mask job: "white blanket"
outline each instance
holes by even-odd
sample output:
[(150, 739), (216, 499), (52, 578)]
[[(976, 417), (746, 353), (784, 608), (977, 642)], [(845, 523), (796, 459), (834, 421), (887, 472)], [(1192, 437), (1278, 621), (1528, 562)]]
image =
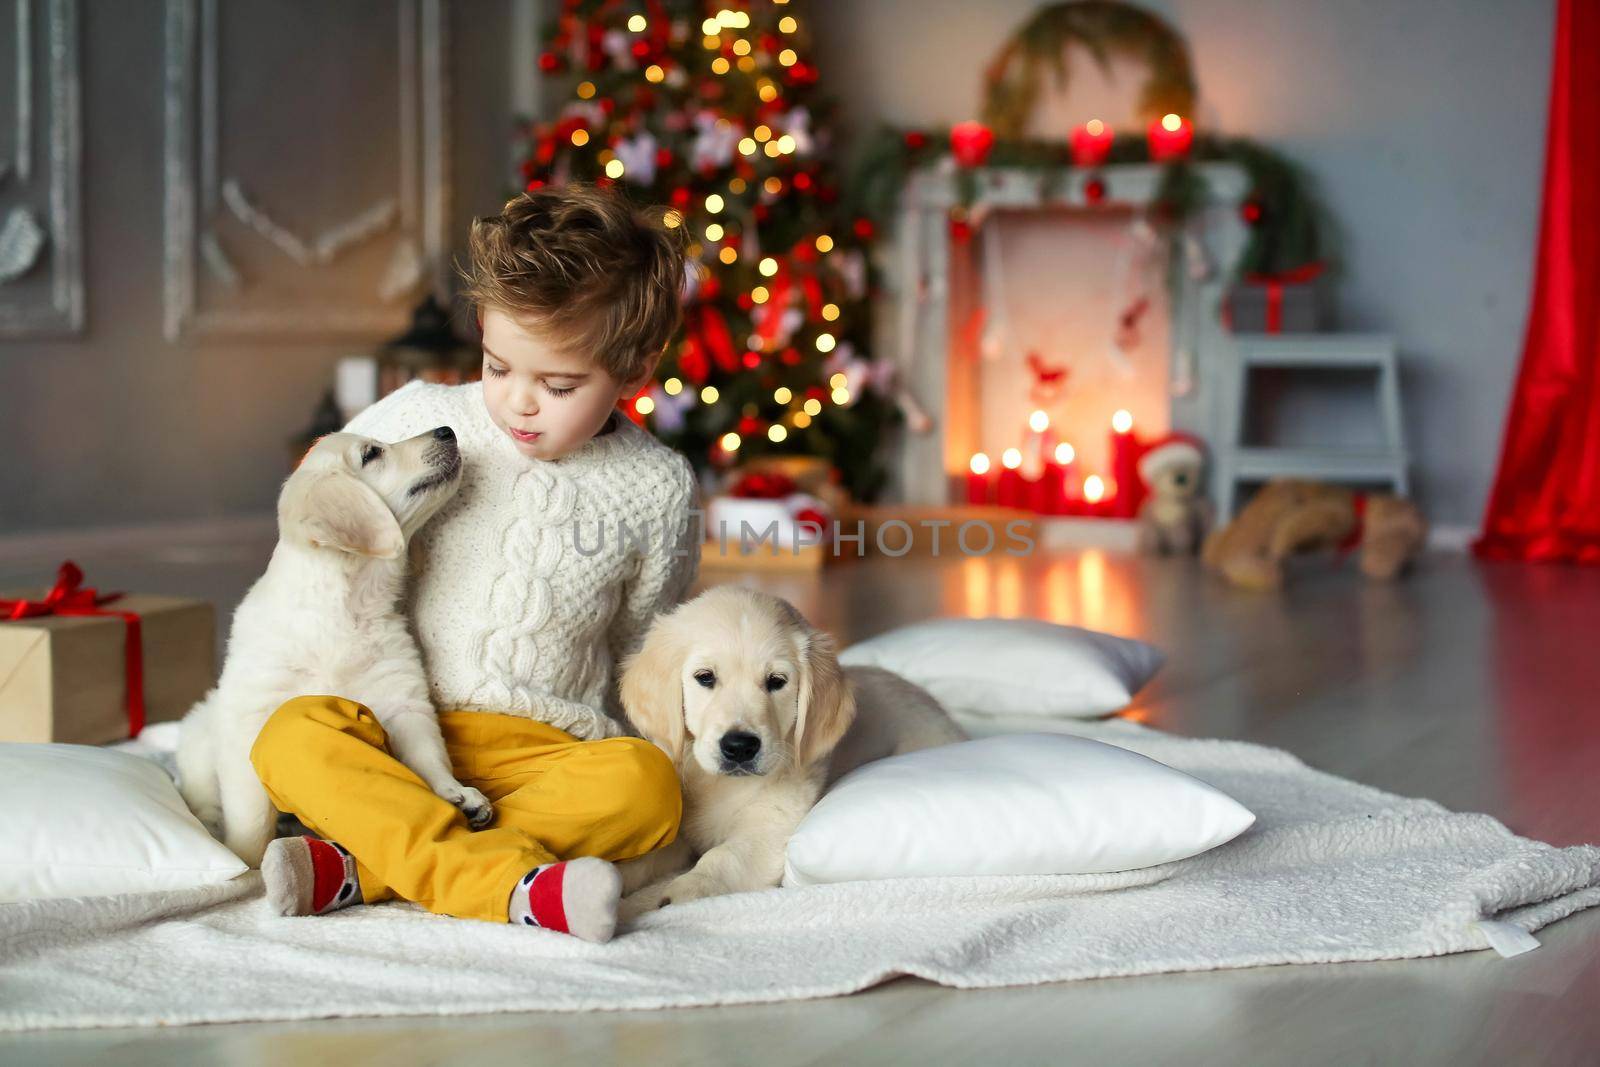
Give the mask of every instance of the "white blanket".
[(1160, 868), (1117, 875), (921, 880), (778, 889), (665, 908), (603, 946), (539, 930), (432, 916), (406, 905), (350, 908), (330, 916), (290, 919), (269, 915), (255, 875), (199, 893), (0, 905), (0, 1029), (145, 1025), (371, 1015), (417, 1015), (546, 1010), (636, 1009), (803, 999), (849, 993), (906, 973), (961, 989), (1257, 965), (1421, 957), (1496, 947), (1508, 952), (1532, 946), (1526, 933), (1600, 901), (1600, 848), (1560, 849), (1518, 837), (1487, 816), (1450, 813), (1430, 801), (1405, 799), (1314, 771), (1284, 752), (1243, 743), (1185, 740), (1115, 721), (1073, 730), (1122, 745), (1208, 780), (1246, 803), (1260, 818), (1246, 835), (1208, 854)]

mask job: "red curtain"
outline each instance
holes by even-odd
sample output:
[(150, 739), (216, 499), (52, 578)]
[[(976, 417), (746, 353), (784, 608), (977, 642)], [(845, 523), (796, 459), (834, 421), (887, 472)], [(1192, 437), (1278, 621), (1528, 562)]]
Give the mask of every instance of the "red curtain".
[(1475, 552), (1487, 558), (1600, 563), (1600, 77), (1593, 66), (1600, 51), (1600, 4), (1590, 0), (1559, 0), (1541, 223), (1535, 282), (1521, 364), (1507, 424), (1497, 476)]

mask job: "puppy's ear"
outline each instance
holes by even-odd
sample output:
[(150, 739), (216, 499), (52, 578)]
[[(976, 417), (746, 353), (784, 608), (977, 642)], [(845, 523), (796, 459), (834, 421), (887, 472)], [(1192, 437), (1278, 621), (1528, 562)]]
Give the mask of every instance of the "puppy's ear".
[(372, 489), (355, 477), (340, 471), (298, 472), (287, 481), (279, 501), (279, 526), (283, 536), (301, 540), (317, 547), (328, 547), (354, 554), (384, 559), (396, 559), (405, 548), (404, 537), (397, 520), (383, 499)]
[(684, 712), (681, 673), (683, 650), (671, 617), (660, 616), (649, 629), (642, 647), (625, 661), (620, 682), (620, 700), (630, 722), (641, 735), (662, 749), (676, 763), (682, 759), (685, 740)]
[(854, 692), (837, 659), (832, 637), (820, 631), (810, 630), (800, 669), (799, 712), (796, 728), (795, 746), (801, 767), (809, 767), (828, 756), (841, 740), (855, 718), (856, 706)]

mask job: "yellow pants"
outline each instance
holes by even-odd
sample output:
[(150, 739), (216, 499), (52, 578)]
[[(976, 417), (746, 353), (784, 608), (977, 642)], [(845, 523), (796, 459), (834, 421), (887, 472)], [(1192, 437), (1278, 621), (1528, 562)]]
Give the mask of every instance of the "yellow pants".
[(540, 865), (585, 855), (620, 862), (673, 842), (681, 815), (681, 787), (670, 760), (651, 743), (633, 737), (584, 742), (554, 727), (522, 717), (482, 712), (443, 712), (438, 719), (457, 778), (487, 795), (497, 812), (491, 827), (473, 832), (455, 807), (434, 794), (416, 774), (386, 751), (386, 733), (367, 706), (335, 696), (303, 696), (287, 702), (266, 722), (251, 751), (252, 764), (278, 809), (296, 816), (317, 835), (341, 845), (355, 857), (364, 903), (401, 897), (441, 914), (505, 922), (511, 889), (526, 872)]

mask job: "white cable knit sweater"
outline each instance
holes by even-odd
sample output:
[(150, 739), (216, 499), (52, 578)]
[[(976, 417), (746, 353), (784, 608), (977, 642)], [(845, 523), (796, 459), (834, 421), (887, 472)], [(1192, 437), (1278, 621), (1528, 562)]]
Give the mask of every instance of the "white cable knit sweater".
[[(415, 537), (419, 572), (411, 585), (410, 610), (437, 709), (488, 711), (527, 716), (588, 740), (619, 735), (614, 666), (640, 641), (655, 615), (682, 600), (699, 565), (690, 522), (696, 483), (688, 461), (621, 416), (613, 416), (613, 429), (554, 462), (529, 459), (491, 422), (478, 383), (449, 388), (414, 382), (355, 416), (347, 430), (391, 443), (445, 424), (455, 431), (465, 464), (459, 493)], [(620, 522), (633, 536), (618, 536)]]

